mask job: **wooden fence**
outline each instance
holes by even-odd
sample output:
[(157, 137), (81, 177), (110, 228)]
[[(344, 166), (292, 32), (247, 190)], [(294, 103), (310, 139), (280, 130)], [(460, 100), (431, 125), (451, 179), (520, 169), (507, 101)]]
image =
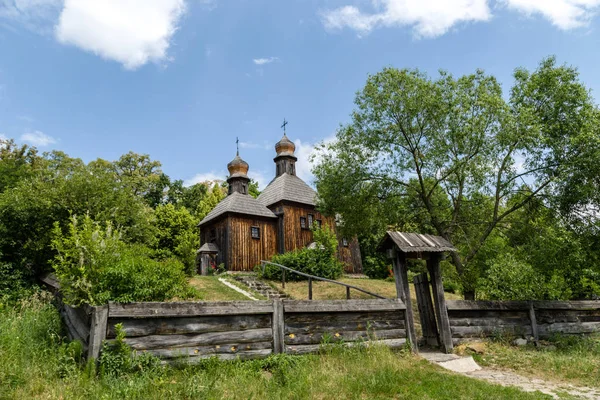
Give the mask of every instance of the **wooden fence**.
[(600, 332), (600, 301), (458, 301), (447, 301), (447, 310), (452, 338), (454, 344), (473, 339), (501, 335), (508, 335), (529, 338), (535, 340), (548, 338), (556, 333), (565, 334), (585, 334)]

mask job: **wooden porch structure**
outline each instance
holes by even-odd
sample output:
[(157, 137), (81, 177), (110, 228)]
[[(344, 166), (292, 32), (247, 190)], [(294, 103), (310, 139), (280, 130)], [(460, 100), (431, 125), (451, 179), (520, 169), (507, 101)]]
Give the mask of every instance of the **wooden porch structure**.
[[(410, 295), (410, 290), (407, 272), (407, 259), (426, 259), (430, 280), (425, 273), (415, 277), (415, 286), (421, 323), (424, 335), (428, 343), (432, 345), (440, 345), (443, 351), (447, 353), (451, 352), (453, 347), (452, 336), (442, 281), (440, 263), (445, 252), (457, 251), (453, 245), (443, 237), (423, 234), (388, 231), (379, 247), (380, 251), (385, 251), (388, 258), (392, 260), (397, 295), (406, 305), (406, 317), (407, 335), (414, 352), (418, 349)], [(431, 300), (430, 283), (433, 295), (433, 305)]]

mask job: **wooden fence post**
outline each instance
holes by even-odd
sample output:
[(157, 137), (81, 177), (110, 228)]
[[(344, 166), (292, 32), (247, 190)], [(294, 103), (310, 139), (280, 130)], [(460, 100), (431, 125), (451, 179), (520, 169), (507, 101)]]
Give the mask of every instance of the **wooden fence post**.
[(532, 301), (530, 301), (529, 304), (529, 316), (531, 324), (533, 339), (534, 337), (534, 342), (537, 347), (539, 344), (539, 336), (538, 329), (535, 312), (534, 306)]
[(411, 345), (412, 351), (416, 353), (418, 352), (418, 348), (413, 315), (412, 305), (408, 280), (406, 261), (404, 254), (398, 252), (393, 259), (394, 274), (396, 283), (396, 288), (401, 300), (406, 305), (405, 315), (406, 335)]
[(274, 300), (273, 303), (272, 328), (273, 332), (273, 353), (276, 354), (281, 353), (285, 353), (284, 334), (284, 308), (282, 300)]
[(106, 338), (107, 330), (107, 325), (109, 309), (109, 305), (102, 305), (104, 306), (93, 307), (92, 309), (88, 350), (87, 359), (98, 359), (100, 355), (102, 343)]
[(313, 299), (313, 293), (312, 278), (308, 278), (308, 299), (311, 300)]
[(431, 277), (434, 301), (435, 305), (442, 348), (446, 353), (450, 353), (453, 347), (452, 336), (444, 293), (440, 265), (441, 255), (439, 254), (432, 253), (427, 261), (427, 267)]

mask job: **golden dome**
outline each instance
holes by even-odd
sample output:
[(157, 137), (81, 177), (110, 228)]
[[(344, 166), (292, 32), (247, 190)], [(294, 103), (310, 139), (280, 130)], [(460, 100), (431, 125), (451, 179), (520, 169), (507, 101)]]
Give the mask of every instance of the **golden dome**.
[(227, 168), (231, 177), (242, 176), (246, 176), (249, 169), (249, 164), (240, 157), (239, 152), (232, 161), (227, 164)]
[(284, 132), (284, 135), (280, 141), (276, 143), (275, 148), (276, 151), (278, 156), (283, 155), (292, 155), (293, 157), (295, 150), (295, 144), (291, 141), (288, 138)]

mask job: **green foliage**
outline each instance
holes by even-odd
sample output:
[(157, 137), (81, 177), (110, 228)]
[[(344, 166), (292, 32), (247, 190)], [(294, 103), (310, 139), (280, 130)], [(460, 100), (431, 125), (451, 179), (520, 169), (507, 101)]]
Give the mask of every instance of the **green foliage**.
[(378, 256), (368, 256), (364, 257), (363, 264), (363, 273), (367, 275), (369, 278), (376, 279), (384, 279), (390, 276), (391, 270), (391, 266), (389, 260), (387, 260), (383, 254)]
[(71, 215), (83, 215), (87, 213), (95, 220), (111, 221), (114, 226), (119, 226), (125, 241), (135, 243), (151, 243), (154, 233), (152, 209), (144, 205), (142, 200), (123, 187), (106, 161), (98, 160), (86, 166), (81, 160), (70, 158), (60, 151), (44, 154), (44, 159), (40, 161), (44, 168), (40, 168), (29, 178), (20, 180), (17, 184), (0, 195), (0, 250), (6, 260), (29, 270), (28, 273), (34, 276), (47, 269), (55, 254), (51, 246), (51, 228), (56, 222), (65, 230)]
[[(313, 229), (314, 239), (314, 247), (301, 249), (286, 253), (273, 256), (271, 260), (272, 262), (283, 265), (295, 270), (320, 277), (331, 279), (337, 279), (343, 274), (343, 264), (336, 258), (336, 252), (338, 243), (334, 232), (326, 226)], [(272, 265), (266, 265), (264, 272), (259, 270), (264, 278), (274, 280), (280, 280), (282, 273), (280, 268)], [(295, 281), (304, 280), (308, 278), (288, 272), (286, 274), (286, 280)]]
[(13, 263), (0, 262), (0, 304), (5, 303), (14, 303), (14, 302), (31, 295), (35, 290), (30, 283), (30, 280), (25, 277), (21, 269), (16, 267)]
[[(451, 256), (465, 294), (473, 297), (480, 279), (485, 273), (488, 259), (479, 255), (512, 221), (516, 213), (530, 203), (539, 200), (569, 218), (575, 213), (597, 220), (598, 192), (598, 163), (594, 161), (600, 157), (600, 112), (573, 67), (557, 65), (555, 58), (546, 58), (533, 73), (518, 68), (509, 96), (504, 96), (500, 85), (494, 77), (477, 70), (473, 74), (457, 77), (443, 71), (434, 79), (418, 70), (387, 68), (369, 77), (363, 89), (357, 93), (351, 122), (338, 130), (335, 141), (323, 145), (314, 170), (321, 208), (340, 215), (344, 225), (344, 234), (350, 236), (379, 236), (388, 228), (436, 234), (451, 240), (460, 251)], [(581, 186), (572, 191), (571, 181)], [(586, 291), (595, 290), (590, 283)]]
[(150, 251), (139, 245), (128, 245), (121, 240), (121, 233), (109, 223), (102, 225), (93, 221), (88, 214), (83, 218), (73, 217), (65, 234), (57, 223), (54, 227), (52, 244), (57, 253), (53, 266), (60, 283), (65, 302), (74, 305), (86, 304), (95, 305), (104, 304), (109, 301), (121, 302), (144, 301), (163, 301), (175, 297), (186, 297), (191, 295), (184, 271), (184, 266), (177, 260), (158, 261), (150, 258)]
[(158, 258), (167, 258), (176, 257), (184, 264), (186, 273), (192, 276), (196, 271), (196, 252), (199, 247), (199, 237), (196, 226), (197, 222), (186, 208), (181, 207), (177, 207), (172, 204), (159, 205), (155, 210), (156, 224), (156, 241), (153, 246)]
[(0, 139), (0, 193), (15, 186), (20, 180), (25, 179), (31, 176), (39, 165), (42, 164), (41, 159), (34, 147), (30, 147), (26, 145), (18, 146), (14, 140), (10, 140)]

